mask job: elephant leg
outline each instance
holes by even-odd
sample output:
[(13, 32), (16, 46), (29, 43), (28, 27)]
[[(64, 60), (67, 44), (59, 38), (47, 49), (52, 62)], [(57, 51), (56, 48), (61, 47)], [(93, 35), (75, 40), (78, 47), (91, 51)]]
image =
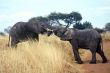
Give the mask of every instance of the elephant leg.
[(77, 43), (78, 42), (74, 39), (73, 39), (69, 41), (72, 46), (73, 52), (75, 58), (75, 62), (76, 60), (78, 64), (82, 64), (83, 62), (80, 57), (79, 55), (78, 48), (79, 50)]
[(36, 38), (39, 42), (39, 34), (36, 34)]
[(78, 64), (82, 64), (83, 62), (80, 57), (79, 55), (78, 48), (74, 47), (73, 46), (73, 51), (75, 59), (75, 62), (76, 60)]
[(103, 49), (102, 51), (100, 44), (98, 48), (97, 47), (97, 52), (101, 57), (103, 61), (101, 62), (103, 63), (107, 63), (107, 59), (105, 55), (104, 54)]
[(93, 49), (90, 50), (92, 54), (92, 59), (90, 63), (91, 64), (96, 64), (96, 53), (95, 49), (91, 48)]
[(35, 41), (40, 39), (39, 38), (38, 33), (37, 35), (36, 33), (32, 35), (32, 39)]

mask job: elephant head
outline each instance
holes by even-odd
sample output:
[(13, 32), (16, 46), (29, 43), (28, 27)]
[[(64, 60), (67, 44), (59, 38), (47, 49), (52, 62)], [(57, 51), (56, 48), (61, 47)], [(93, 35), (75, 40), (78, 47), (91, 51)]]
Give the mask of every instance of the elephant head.
[(31, 30), (35, 32), (36, 33), (41, 33), (42, 34), (47, 32), (48, 31), (46, 30), (51, 28), (51, 25), (49, 25), (49, 21), (46, 19), (34, 21), (32, 20), (34, 19), (30, 20), (29, 19), (27, 26), (30, 30), (30, 28), (31, 26)]
[(62, 34), (60, 37), (61, 40), (67, 40), (67, 41), (72, 39), (74, 34), (74, 33), (73, 29), (68, 28), (66, 31), (64, 30), (61, 32)]
[(57, 36), (62, 40), (69, 40), (73, 38), (72, 35), (73, 37), (74, 31), (72, 28), (64, 27), (58, 26), (60, 27), (53, 27), (53, 30), (49, 30), (48, 32), (48, 36), (49, 36), (53, 33)]
[(67, 41), (72, 39), (73, 37), (74, 32), (73, 29), (67, 28), (69, 29), (62, 28), (61, 29), (54, 31), (54, 34), (60, 38), (60, 39), (65, 41), (66, 40)]

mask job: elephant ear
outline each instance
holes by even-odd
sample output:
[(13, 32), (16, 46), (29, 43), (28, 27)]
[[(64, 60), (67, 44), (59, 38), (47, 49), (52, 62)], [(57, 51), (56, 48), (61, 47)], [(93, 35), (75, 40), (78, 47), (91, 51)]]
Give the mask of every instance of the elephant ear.
[(73, 29), (67, 29), (67, 30), (64, 34), (66, 40), (69, 40), (73, 38), (74, 31), (73, 30)]

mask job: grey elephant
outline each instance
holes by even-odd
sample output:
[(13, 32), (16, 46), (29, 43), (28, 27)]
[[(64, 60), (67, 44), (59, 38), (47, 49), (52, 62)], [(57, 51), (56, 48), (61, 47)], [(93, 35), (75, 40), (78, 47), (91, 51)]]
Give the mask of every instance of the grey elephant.
[[(45, 20), (44, 21), (32, 22), (18, 22), (10, 29), (9, 36), (9, 41), (10, 43), (10, 36), (11, 38), (11, 45), (12, 47), (16, 47), (17, 45), (20, 41), (24, 41), (28, 39), (37, 40), (35, 39), (39, 40), (39, 34), (43, 34), (47, 32), (47, 30), (46, 29), (50, 27), (49, 22)], [(7, 44), (9, 45), (9, 43)]]
[(101, 62), (103, 63), (107, 63), (107, 59), (105, 55), (104, 54), (103, 49), (101, 49), (101, 45), (102, 39), (101, 35), (95, 30), (93, 29), (88, 29), (80, 30), (74, 29), (70, 28), (72, 29), (68, 28), (69, 29), (61, 27), (56, 27), (58, 28), (54, 27), (52, 31), (48, 31), (48, 35), (49, 37), (52, 33), (53, 32), (56, 36), (60, 37), (60, 39), (65, 41), (69, 41), (72, 46), (73, 51), (75, 59), (77, 62), (77, 63), (82, 64), (83, 62), (80, 57), (79, 54), (78, 50), (79, 48), (88, 49), (91, 51), (92, 55), (92, 59), (90, 63), (93, 64), (97, 63), (96, 62), (96, 53), (97, 53), (101, 56), (103, 61)]

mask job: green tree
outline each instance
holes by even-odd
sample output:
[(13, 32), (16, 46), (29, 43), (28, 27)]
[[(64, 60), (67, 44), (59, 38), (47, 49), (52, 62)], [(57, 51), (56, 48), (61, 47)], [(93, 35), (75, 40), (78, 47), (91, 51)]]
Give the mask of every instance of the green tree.
[(85, 28), (90, 28), (90, 29), (94, 27), (92, 26), (91, 22), (85, 21), (83, 24), (84, 28), (87, 29)]
[(54, 24), (56, 24), (57, 26), (57, 24), (61, 26), (62, 24), (61, 25), (60, 20), (64, 17), (62, 13), (58, 13), (55, 12), (51, 13), (50, 13), (47, 18), (49, 19), (51, 25)]
[(60, 21), (62, 21), (69, 26), (72, 24), (74, 24), (80, 22), (82, 19), (82, 17), (80, 13), (76, 12), (72, 12), (68, 14), (66, 13), (58, 13), (54, 12), (52, 13), (48, 16), (49, 20), (53, 23), (59, 23), (57, 24), (62, 25)]
[(0, 32), (1, 37), (2, 36), (5, 36), (5, 33), (4, 32)]
[(81, 29), (81, 30), (86, 28), (79, 22), (78, 22), (74, 25), (72, 26), (76, 29)]
[(65, 18), (64, 19), (65, 23), (70, 24), (78, 23), (78, 22), (82, 20), (82, 17), (80, 13), (76, 12), (72, 12), (69, 14), (65, 14)]
[(109, 31), (110, 31), (110, 23), (108, 23), (105, 25), (105, 29)]
[(101, 33), (105, 32), (105, 30), (100, 28), (94, 28), (97, 32)]

